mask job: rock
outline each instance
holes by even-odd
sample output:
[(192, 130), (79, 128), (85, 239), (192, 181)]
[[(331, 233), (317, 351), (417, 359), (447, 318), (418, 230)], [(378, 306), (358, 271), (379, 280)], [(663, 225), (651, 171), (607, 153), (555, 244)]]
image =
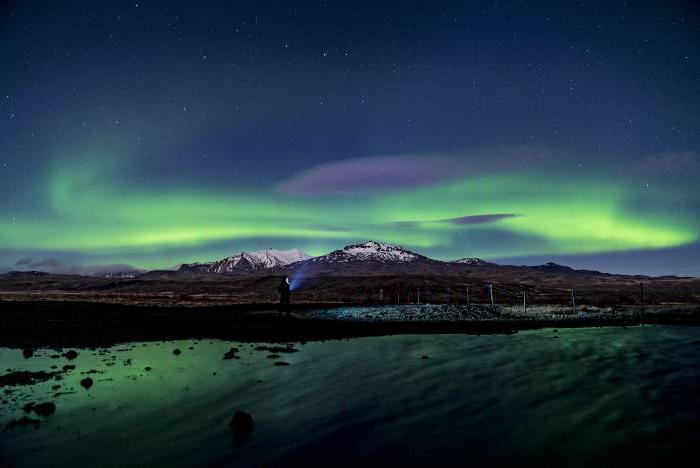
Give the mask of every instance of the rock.
[(267, 356), (267, 359), (277, 359), (281, 356), (278, 354), (271, 354)]
[(289, 366), (290, 364), (286, 362), (282, 361), (277, 361), (273, 363), (275, 364), (273, 365), (278, 366)]
[(27, 426), (32, 425), (38, 427), (41, 423), (41, 421), (37, 419), (34, 419), (24, 416), (21, 418), (10, 421), (6, 426), (6, 429), (11, 429), (18, 426)]
[(77, 367), (74, 365), (64, 365), (63, 368), (64, 371), (68, 371), (73, 370)]
[(51, 415), (55, 413), (56, 407), (54, 403), (50, 402), (44, 402), (46, 403), (35, 404), (32, 409), (35, 413), (40, 416), (47, 416)]
[(0, 387), (20, 385), (32, 385), (38, 382), (42, 382), (57, 377), (56, 372), (48, 372), (40, 371), (36, 372), (26, 371), (16, 371), (0, 376)]
[(151, 371), (153, 369), (149, 366), (147, 366), (143, 369), (147, 372)]
[(88, 378), (85, 378), (80, 381), (80, 385), (84, 387), (85, 389), (89, 389), (93, 385), (93, 381), (91, 378), (87, 377)]
[(181, 350), (177, 348), (175, 349), (174, 349), (172, 353), (175, 355), (179, 355), (181, 354)]
[(77, 351), (73, 350), (70, 350), (63, 354), (63, 356), (70, 360), (76, 359), (78, 355)]
[(230, 359), (239, 359), (239, 357), (235, 355), (239, 350), (238, 348), (234, 347), (233, 347), (231, 349), (224, 354), (223, 359), (227, 360)]
[(246, 437), (250, 435), (253, 429), (253, 420), (251, 415), (243, 411), (237, 410), (234, 415), (230, 423), (230, 428), (233, 433), (235, 437)]
[(429, 359), (429, 356), (428, 355), (425, 355), (421, 356), (421, 359)]
[(34, 350), (30, 348), (29, 348), (22, 350), (23, 356), (26, 359), (31, 358), (34, 354)]

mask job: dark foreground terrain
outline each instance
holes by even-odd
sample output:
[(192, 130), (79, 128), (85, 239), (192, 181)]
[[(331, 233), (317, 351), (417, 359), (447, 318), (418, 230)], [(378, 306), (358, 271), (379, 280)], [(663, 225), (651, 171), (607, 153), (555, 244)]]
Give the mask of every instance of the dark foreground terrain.
[(529, 308), (526, 314), (519, 308), (500, 306), (436, 306), (420, 305), (345, 307), (334, 304), (305, 304), (293, 306), (290, 314), (280, 314), (273, 304), (256, 304), (209, 307), (164, 307), (68, 301), (0, 301), (0, 346), (20, 348), (80, 346), (85, 347), (108, 346), (119, 342), (200, 338), (213, 338), (244, 341), (300, 341), (398, 334), (428, 334), (455, 333), (478, 334), (505, 333), (547, 327), (581, 327), (651, 323), (700, 324), (700, 307), (693, 306), (658, 308), (647, 307), (643, 315), (637, 307), (623, 307), (602, 309), (581, 307), (574, 313), (568, 308)]
[(31, 272), (12, 272), (0, 275), (0, 299), (80, 301), (175, 306), (203, 306), (241, 304), (272, 303), (277, 302), (277, 287), (286, 274), (291, 277), (293, 286), (292, 298), (295, 303), (304, 304), (340, 303), (345, 304), (393, 304), (402, 303), (464, 304), (468, 301), (475, 304), (490, 304), (492, 292), (495, 304), (522, 304), (524, 292), (529, 304), (572, 304), (572, 296), (576, 304), (601, 307), (678, 304), (700, 304), (700, 278), (631, 276), (572, 269), (555, 265), (543, 267), (520, 267), (493, 265), (477, 266), (446, 264), (413, 265), (373, 263), (361, 265), (350, 263), (339, 265), (311, 265), (303, 270), (296, 269), (235, 274), (176, 271), (152, 271), (133, 278), (111, 278)]

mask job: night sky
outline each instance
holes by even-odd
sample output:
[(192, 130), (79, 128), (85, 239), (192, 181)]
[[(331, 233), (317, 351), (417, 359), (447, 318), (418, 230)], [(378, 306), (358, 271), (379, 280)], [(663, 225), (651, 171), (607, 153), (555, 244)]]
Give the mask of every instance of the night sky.
[(700, 44), (700, 3), (679, 1), (493, 2), (361, 2), (225, 1), (38, 2), (25, 0), (2, 2), (0, 16), (0, 270), (89, 271), (126, 265), (147, 269), (176, 267), (179, 263), (222, 258), (247, 249), (300, 248), (314, 255), (369, 239), (394, 243), (441, 260), (473, 255), (501, 263), (534, 264), (551, 260), (573, 266), (628, 273), (700, 275)]

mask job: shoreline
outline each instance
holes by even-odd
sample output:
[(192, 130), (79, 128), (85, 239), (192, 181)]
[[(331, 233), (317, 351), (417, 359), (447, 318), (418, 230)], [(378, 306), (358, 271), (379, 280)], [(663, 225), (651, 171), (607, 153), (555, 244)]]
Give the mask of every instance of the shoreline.
[(520, 331), (547, 328), (569, 328), (661, 324), (700, 325), (700, 313), (671, 312), (646, 314), (642, 317), (631, 315), (620, 315), (616, 317), (580, 317), (563, 319), (519, 318), (446, 321), (442, 320), (408, 321), (368, 321), (309, 318), (308, 311), (344, 307), (366, 307), (360, 304), (294, 304), (290, 317), (280, 316), (274, 304), (241, 304), (233, 306), (189, 307), (163, 307), (69, 301), (0, 301), (0, 346), (9, 348), (72, 347), (93, 348), (137, 341), (158, 341), (178, 339), (217, 339), (246, 342), (296, 342), (403, 334), (508, 334)]

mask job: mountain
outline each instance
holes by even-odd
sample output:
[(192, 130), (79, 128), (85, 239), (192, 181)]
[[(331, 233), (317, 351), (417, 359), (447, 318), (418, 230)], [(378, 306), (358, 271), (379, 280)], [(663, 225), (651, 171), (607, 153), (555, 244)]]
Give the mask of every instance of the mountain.
[(554, 272), (561, 272), (563, 273), (568, 272), (572, 272), (575, 270), (570, 267), (551, 262), (544, 263), (546, 264), (530, 267), (539, 271)]
[(536, 266), (528, 267), (529, 268), (540, 271), (541, 272), (557, 274), (573, 274), (595, 276), (611, 276), (611, 274), (602, 272), (596, 270), (580, 269), (575, 269), (568, 266), (561, 265), (553, 262), (548, 262), (544, 264)]
[(284, 266), (312, 258), (308, 255), (299, 249), (284, 250), (267, 249), (248, 253), (244, 252), (228, 258), (212, 262), (183, 264), (178, 271), (195, 272), (221, 273), (242, 272), (250, 272), (260, 270), (265, 270)]
[(473, 266), (492, 266), (497, 264), (490, 262), (478, 258), (470, 257), (466, 257), (456, 260), (452, 261), (449, 263), (457, 264), (461, 264)]
[(144, 272), (143, 271), (137, 270), (133, 270), (129, 271), (108, 271), (91, 274), (94, 276), (106, 278), (123, 279), (135, 278)]
[(408, 250), (401, 247), (373, 241), (369, 241), (362, 244), (356, 244), (347, 246), (341, 249), (330, 252), (329, 254), (309, 259), (304, 263), (328, 263), (332, 264), (360, 262), (361, 263), (409, 263), (421, 261), (430, 261), (427, 257)]

